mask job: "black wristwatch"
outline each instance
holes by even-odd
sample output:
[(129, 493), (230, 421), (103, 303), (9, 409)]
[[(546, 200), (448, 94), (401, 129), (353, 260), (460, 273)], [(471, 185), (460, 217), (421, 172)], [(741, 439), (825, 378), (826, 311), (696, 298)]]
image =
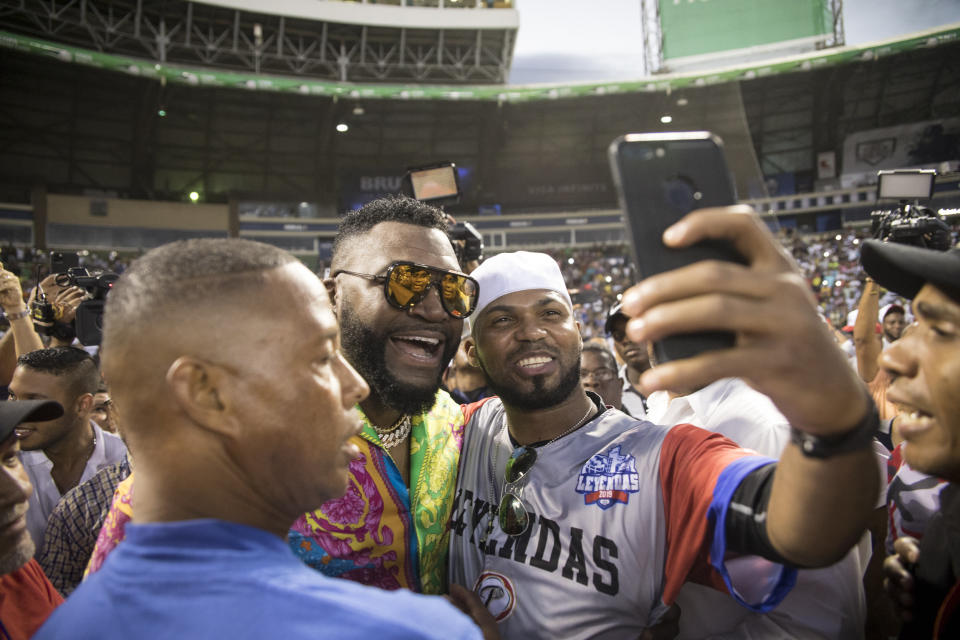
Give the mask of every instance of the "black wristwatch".
[(869, 409), (863, 419), (852, 429), (841, 434), (828, 436), (819, 436), (807, 433), (791, 427), (791, 441), (797, 445), (806, 457), (823, 459), (851, 452), (865, 448), (871, 443), (878, 431), (880, 423), (878, 411), (875, 404), (871, 399)]

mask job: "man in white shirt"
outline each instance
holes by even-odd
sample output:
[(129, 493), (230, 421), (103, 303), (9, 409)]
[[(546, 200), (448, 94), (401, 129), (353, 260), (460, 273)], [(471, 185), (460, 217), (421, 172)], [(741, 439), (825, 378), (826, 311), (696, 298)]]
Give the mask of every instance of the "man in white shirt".
[(9, 387), (11, 398), (19, 400), (54, 400), (64, 407), (64, 415), (54, 421), (21, 423), (16, 431), (21, 447), (20, 457), (34, 488), (27, 514), (27, 525), (33, 539), (39, 542), (43, 539), (47, 519), (62, 496), (77, 485), (88, 480), (101, 469), (122, 460), (127, 450), (119, 436), (104, 431), (89, 418), (100, 379), (96, 364), (88, 352), (70, 347), (56, 347), (33, 351), (20, 356)]

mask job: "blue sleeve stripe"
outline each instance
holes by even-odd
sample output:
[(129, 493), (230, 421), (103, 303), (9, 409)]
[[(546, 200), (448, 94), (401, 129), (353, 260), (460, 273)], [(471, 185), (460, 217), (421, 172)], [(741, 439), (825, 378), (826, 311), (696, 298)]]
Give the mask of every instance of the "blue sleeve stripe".
[(738, 603), (754, 612), (763, 613), (771, 611), (785, 598), (796, 582), (797, 572), (795, 568), (780, 565), (780, 570), (775, 587), (771, 591), (760, 603), (754, 604), (748, 603), (743, 600), (732, 585), (730, 576), (724, 561), (727, 549), (725, 526), (728, 507), (736, 490), (745, 477), (753, 471), (769, 464), (776, 463), (775, 459), (759, 456), (746, 456), (731, 463), (721, 472), (714, 489), (712, 501), (708, 513), (708, 519), (714, 526), (713, 538), (710, 550), (711, 565), (720, 573), (730, 593)]

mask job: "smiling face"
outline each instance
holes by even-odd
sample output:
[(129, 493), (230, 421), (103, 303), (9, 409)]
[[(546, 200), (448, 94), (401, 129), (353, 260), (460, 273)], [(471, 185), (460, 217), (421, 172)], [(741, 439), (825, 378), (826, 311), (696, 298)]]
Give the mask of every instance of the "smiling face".
[(918, 471), (960, 482), (960, 302), (949, 297), (936, 287), (926, 284), (912, 301), (916, 320), (909, 331), (881, 354), (880, 365), (890, 373), (893, 379), (886, 396), (906, 412), (898, 421), (900, 432), (906, 442), (904, 453), (907, 462)]
[(580, 383), (580, 352), (582, 345), (579, 328), (565, 299), (555, 292), (546, 290), (527, 290), (501, 296), (486, 306), (477, 318), (467, 353), (478, 361), (488, 380), (488, 384), (506, 405), (526, 410), (537, 410), (558, 405), (578, 388)]
[[(336, 277), (336, 299), (342, 334), (341, 338), (345, 356), (370, 385), (372, 394), (384, 405), (407, 414), (421, 413), (433, 405), (445, 367), (457, 350), (463, 322), (444, 312), (437, 287), (432, 287), (423, 300), (408, 310), (396, 309), (387, 302), (381, 284), (346, 274)], [(334, 271), (342, 269), (383, 276), (390, 264), (397, 261), (406, 261), (458, 272), (459, 267), (450, 241), (441, 230), (390, 221), (378, 224), (365, 234), (349, 240), (338, 254)], [(412, 280), (410, 286), (424, 288), (429, 282), (430, 275), (424, 271), (426, 278), (422, 283)]]
[(21, 567), (33, 557), (35, 546), (26, 527), (27, 502), (32, 490), (27, 474), (19, 459), (19, 444), (16, 436), (12, 435), (0, 444), (0, 576), (10, 573)]
[(431, 277), (429, 272), (425, 270), (420, 269), (412, 272), (411, 277), (411, 289), (416, 293), (422, 293), (430, 282)]
[(884, 335), (888, 341), (893, 342), (899, 339), (905, 326), (905, 318), (903, 313), (897, 310), (890, 310), (883, 319), (882, 328)]
[(9, 386), (10, 398), (18, 400), (54, 400), (64, 407), (64, 415), (55, 420), (40, 422), (24, 422), (17, 426), (16, 433), (20, 440), (20, 447), (25, 451), (42, 450), (56, 445), (72, 434), (77, 429), (83, 428), (89, 415), (89, 408), (92, 404), (92, 398), (90, 394), (77, 395), (71, 391), (68, 377), (35, 370), (25, 365), (18, 365)]

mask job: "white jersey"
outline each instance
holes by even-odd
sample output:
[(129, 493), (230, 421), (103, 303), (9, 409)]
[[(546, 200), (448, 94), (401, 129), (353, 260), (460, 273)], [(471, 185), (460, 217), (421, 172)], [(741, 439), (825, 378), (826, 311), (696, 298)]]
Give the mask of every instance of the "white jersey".
[[(506, 639), (565, 638), (634, 638), (661, 616), (686, 580), (694, 579), (722, 588), (726, 569), (720, 562), (721, 573), (711, 571), (706, 559), (713, 544), (716, 558), (725, 556), (723, 526), (716, 536), (706, 514), (713, 508), (722, 517), (737, 485), (751, 471), (770, 462), (717, 435), (687, 425), (668, 429), (609, 409), (573, 433), (538, 448), (538, 459), (523, 481), (522, 499), (533, 523), (524, 534), (510, 538), (496, 524), (482, 545), (500, 498), (506, 463), (512, 451), (502, 402), (493, 398), (467, 407), (467, 421), (451, 527), (450, 580), (475, 591), (499, 623), (500, 634)], [(739, 590), (743, 597), (770, 608), (787, 592), (793, 571), (750, 557), (761, 568), (736, 580), (734, 587), (753, 584), (754, 592)]]

